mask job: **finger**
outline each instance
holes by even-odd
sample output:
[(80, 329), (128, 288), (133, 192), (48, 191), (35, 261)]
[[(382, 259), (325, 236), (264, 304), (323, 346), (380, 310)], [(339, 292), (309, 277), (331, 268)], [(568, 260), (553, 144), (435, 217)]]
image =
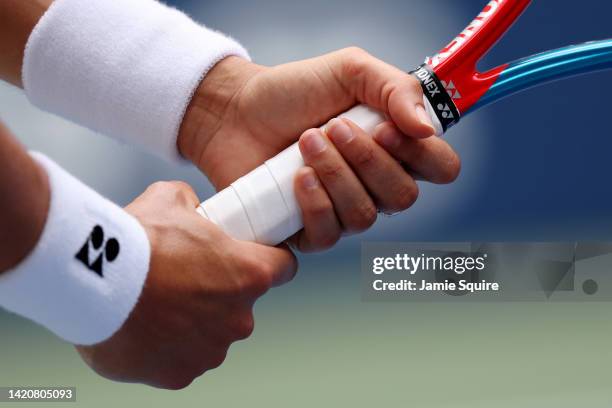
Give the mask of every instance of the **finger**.
[(436, 133), (430, 118), (423, 105), (423, 93), (420, 84), (415, 78), (393, 66), (373, 57), (366, 52), (357, 48), (348, 48), (326, 56), (328, 59), (330, 68), (342, 85), (356, 100), (387, 113), (398, 126), (404, 134), (416, 138), (426, 138)]
[(279, 286), (292, 280), (295, 276), (297, 272), (297, 260), (295, 256), (285, 243), (276, 247), (272, 247), (254, 243), (244, 242), (247, 247), (245, 253), (255, 254), (259, 272), (263, 275), (272, 287)]
[(332, 201), (337, 214), (345, 231), (349, 232), (356, 232), (365, 230), (373, 224), (377, 215), (376, 208), (371, 198), (355, 174), (326, 136), (318, 129), (310, 129), (301, 136), (299, 146), (303, 157), (306, 164), (314, 169)]
[(333, 246), (339, 240), (342, 230), (340, 224), (333, 207), (333, 204), (327, 193), (319, 181), (314, 169), (310, 167), (304, 167), (298, 171), (295, 178), (294, 189), (298, 203), (301, 209), (304, 229), (296, 235), (293, 242), (297, 249), (303, 252), (310, 252), (327, 249)]
[(404, 169), (415, 181), (426, 181), (426, 180), (423, 176), (404, 165), (402, 166)]
[(182, 201), (186, 205), (192, 208), (196, 208), (200, 203), (200, 201), (197, 195), (193, 189), (190, 185), (184, 182), (180, 181), (173, 181), (169, 183), (176, 188), (178, 192), (178, 196)]
[(374, 141), (361, 129), (348, 119), (333, 119), (327, 128), (327, 132), (330, 138), (344, 158), (351, 166), (376, 201), (377, 207), (385, 212), (395, 213), (407, 209), (416, 201), (418, 194), (418, 189), (417, 185), (410, 175), (404, 170), (397, 160)]
[(186, 183), (179, 181), (159, 181), (150, 185), (140, 197), (150, 197), (155, 200), (167, 203), (169, 207), (173, 207), (177, 203), (182, 204), (183, 206), (195, 209), (199, 204), (199, 199), (191, 186)]
[(401, 133), (399, 129), (389, 122), (385, 122), (377, 127), (374, 132), (373, 138), (391, 154), (397, 159), (403, 162), (407, 167), (427, 180), (434, 183), (443, 184), (449, 183), (453, 181), (458, 177), (461, 166), (459, 157), (450, 146), (443, 139), (436, 137), (425, 139), (414, 139), (406, 137)]

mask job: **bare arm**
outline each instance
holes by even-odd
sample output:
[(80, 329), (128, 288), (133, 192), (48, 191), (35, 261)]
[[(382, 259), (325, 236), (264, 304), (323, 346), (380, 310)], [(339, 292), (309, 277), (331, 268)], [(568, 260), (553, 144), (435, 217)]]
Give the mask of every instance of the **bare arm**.
[[(431, 182), (444, 183), (453, 181), (459, 172), (459, 157), (444, 140), (430, 137), (434, 130), (424, 109), (421, 88), (418, 82), (408, 74), (373, 57), (362, 50), (353, 48), (334, 52), (324, 56), (269, 68), (257, 65), (238, 57), (225, 58), (206, 74), (187, 109), (177, 139), (178, 151), (202, 170), (217, 188), (222, 188), (295, 142), (302, 133), (300, 147), (308, 168), (298, 174), (295, 188), (305, 227), (293, 240), (303, 252), (330, 248), (344, 232), (358, 232), (370, 227), (376, 218), (377, 209), (391, 213), (410, 208), (418, 194), (418, 187), (407, 168)], [(24, 48), (29, 34), (52, 0), (0, 0), (0, 77), (20, 87)], [(348, 122), (336, 121), (324, 134), (316, 129), (324, 122), (358, 103), (363, 103), (388, 114), (391, 120), (378, 127), (374, 135), (368, 135)], [(227, 160), (228, 151), (232, 151), (232, 160)]]
[[(12, 268), (27, 256), (38, 240), (44, 226), (49, 205), (50, 196), (47, 175), (28, 154), (25, 149), (0, 122), (0, 273)], [(33, 28), (49, 6), (53, 0), (2, 0), (0, 4), (0, 79), (21, 87), (21, 70), (25, 45)]]
[(46, 174), (29, 155), (26, 151), (2, 124), (0, 124), (0, 274), (16, 265), (29, 254), (37, 242), (44, 226), (48, 209), (50, 197), (48, 182)]
[(49, 6), (53, 0), (2, 0), (0, 3), (0, 78), (17, 86), (22, 87), (21, 76), (21, 70), (25, 46), (28, 38), (33, 28)]

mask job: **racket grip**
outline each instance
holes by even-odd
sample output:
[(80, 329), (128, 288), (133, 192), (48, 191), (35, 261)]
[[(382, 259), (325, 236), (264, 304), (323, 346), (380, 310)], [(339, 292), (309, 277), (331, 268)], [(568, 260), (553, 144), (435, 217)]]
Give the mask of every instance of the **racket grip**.
[[(200, 214), (219, 226), (222, 230), (235, 239), (256, 242), (267, 245), (277, 245), (303, 228), (301, 212), (294, 193), (294, 178), (296, 173), (304, 164), (298, 144), (295, 143), (265, 163), (239, 179), (226, 188), (202, 203), (197, 209)], [(351, 120), (369, 134), (372, 134), (375, 127), (387, 119), (383, 114), (364, 105), (358, 105), (338, 116)], [(428, 101), (424, 98), (426, 110), (430, 115), (434, 124), (440, 124)]]

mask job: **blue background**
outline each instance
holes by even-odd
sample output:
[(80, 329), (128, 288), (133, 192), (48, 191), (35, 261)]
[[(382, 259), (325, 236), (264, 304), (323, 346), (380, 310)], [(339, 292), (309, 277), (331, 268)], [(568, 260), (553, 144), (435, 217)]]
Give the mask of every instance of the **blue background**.
[[(476, 135), (452, 129), (445, 137), (461, 151), (464, 143), (458, 138), (470, 138), (479, 150), (476, 164), (464, 159), (466, 174), (457, 181), (469, 191), (469, 197), (462, 197), (457, 206), (447, 203), (443, 221), (413, 228), (409, 214), (393, 221), (397, 226), (380, 234), (372, 233), (372, 239), (433, 240), (576, 240), (610, 239), (612, 235), (612, 190), (610, 182), (612, 150), (612, 132), (609, 128), (612, 88), (612, 77), (608, 71), (549, 84), (519, 94), (473, 114), (475, 121), (486, 122), (486, 131)], [(311, 26), (305, 35), (321, 36), (319, 29), (330, 20), (324, 16), (341, 16), (342, 27), (333, 38), (328, 38), (328, 44), (359, 45), (376, 55), (407, 70), (419, 63), (424, 54), (410, 55), (402, 61), (394, 48), (424, 49), (417, 43), (435, 44), (435, 48), (424, 51), (428, 56), (441, 48), (479, 12), (485, 2), (478, 0), (426, 2), (436, 15), (421, 19), (419, 2), (382, 1), (377, 3), (379, 12), (364, 16), (359, 11), (366, 2), (352, 1), (349, 11), (344, 9), (344, 2), (304, 2), (300, 4), (274, 1), (251, 1), (248, 9), (262, 11), (250, 14), (249, 28), (269, 26), (271, 9), (278, 19), (314, 22), (317, 13), (323, 22)], [(610, 20), (612, 3), (605, 1), (587, 1), (577, 6), (576, 2), (542, 0), (534, 2), (514, 26), (480, 64), (482, 69), (545, 50), (612, 36)], [(364, 37), (362, 25), (380, 25), (390, 18), (403, 20), (411, 36), (393, 32), (386, 39), (376, 35), (375, 41)], [(262, 62), (258, 55), (262, 46), (247, 36), (240, 39), (251, 50), (257, 63), (278, 63), (289, 59), (279, 55), (266, 56)], [(230, 1), (210, 8), (219, 13), (242, 9), (242, 3)], [(180, 0), (176, 4), (197, 14), (201, 2)], [(435, 24), (444, 21), (451, 9), (454, 14), (454, 24)], [(278, 29), (278, 42), (282, 42), (286, 33)], [(346, 29), (354, 15), (358, 16), (353, 27)], [(289, 44), (299, 48), (293, 52), (298, 56), (300, 44)], [(471, 172), (478, 165), (480, 174)]]
[[(610, 179), (610, 155), (612, 148), (611, 132), (608, 126), (610, 118), (612, 78), (609, 71), (558, 82), (514, 96), (479, 112), (494, 121), (493, 134), (487, 135), (495, 141), (488, 145), (487, 178), (474, 198), (475, 204), (452, 228), (459, 237), (470, 237), (471, 233), (488, 238), (536, 240), (610, 239), (612, 235), (611, 220), (612, 199)], [(571, 2), (536, 0), (504, 39), (482, 63), (488, 65), (516, 58), (522, 55), (596, 39), (609, 38), (612, 34), (609, 18), (612, 12), (612, 3), (604, 1)], [(479, 2), (470, 1), (471, 6), (477, 8)], [(465, 232), (456, 232), (455, 227)]]

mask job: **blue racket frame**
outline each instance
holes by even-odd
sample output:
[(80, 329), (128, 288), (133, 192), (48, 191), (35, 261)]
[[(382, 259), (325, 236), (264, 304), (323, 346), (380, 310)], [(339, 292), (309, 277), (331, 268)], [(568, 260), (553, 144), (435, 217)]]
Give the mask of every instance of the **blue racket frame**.
[(507, 96), (541, 84), (578, 75), (612, 68), (612, 39), (606, 39), (577, 45), (573, 45), (540, 53), (511, 62), (499, 76), (495, 82), (489, 89), (465, 114), (467, 114)]

